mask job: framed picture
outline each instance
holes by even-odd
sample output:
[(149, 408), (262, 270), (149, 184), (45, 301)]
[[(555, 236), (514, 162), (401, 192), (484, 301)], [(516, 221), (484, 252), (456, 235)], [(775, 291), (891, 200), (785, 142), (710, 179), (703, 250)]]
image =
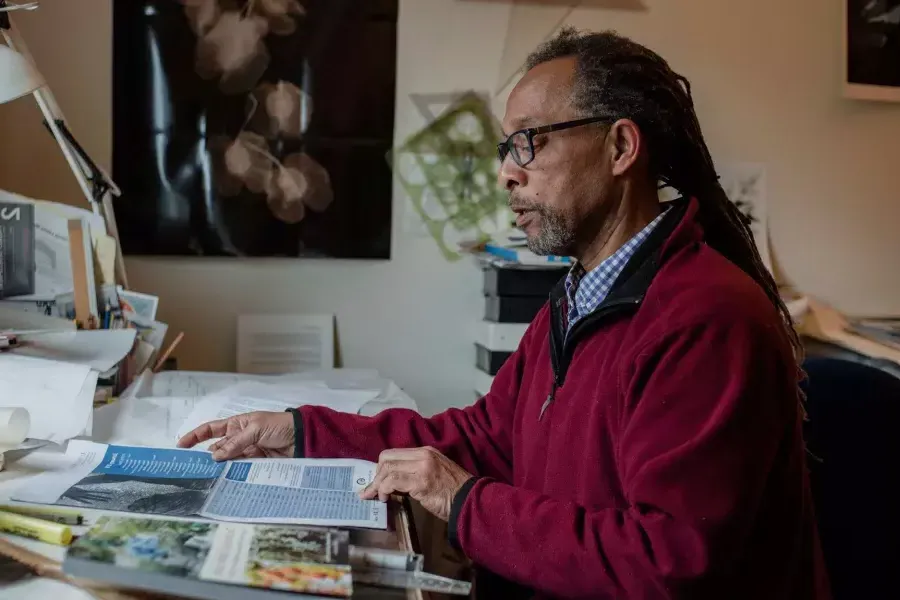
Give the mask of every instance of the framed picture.
[(124, 192), (114, 205), (124, 255), (368, 259), (390, 259), (393, 187), (394, 180), (389, 161), (394, 135), (398, 0), (133, 0), (113, 3), (113, 176)]
[(844, 95), (850, 98), (883, 101), (900, 101), (900, 0), (844, 0), (843, 36), (844, 40)]

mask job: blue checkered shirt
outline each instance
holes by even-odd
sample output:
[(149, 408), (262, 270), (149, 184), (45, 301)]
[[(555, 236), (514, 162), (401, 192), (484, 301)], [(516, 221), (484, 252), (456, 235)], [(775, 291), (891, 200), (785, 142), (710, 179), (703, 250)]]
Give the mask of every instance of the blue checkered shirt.
[(587, 274), (579, 262), (572, 266), (565, 280), (565, 287), (568, 304), (568, 331), (582, 317), (589, 314), (599, 306), (607, 296), (615, 282), (629, 260), (663, 218), (665, 211), (662, 213), (615, 252)]

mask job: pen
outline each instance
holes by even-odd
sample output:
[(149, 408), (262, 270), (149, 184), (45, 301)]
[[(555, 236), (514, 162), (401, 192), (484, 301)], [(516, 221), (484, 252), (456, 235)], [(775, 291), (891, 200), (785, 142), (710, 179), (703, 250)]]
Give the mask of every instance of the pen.
[(38, 507), (27, 505), (0, 505), (0, 511), (4, 511), (35, 518), (55, 523), (67, 525), (81, 525), (85, 522), (83, 516), (79, 511), (64, 509)]
[(48, 543), (65, 546), (69, 545), (73, 538), (71, 528), (67, 525), (55, 523), (4, 511), (0, 511), (0, 531), (29, 538)]

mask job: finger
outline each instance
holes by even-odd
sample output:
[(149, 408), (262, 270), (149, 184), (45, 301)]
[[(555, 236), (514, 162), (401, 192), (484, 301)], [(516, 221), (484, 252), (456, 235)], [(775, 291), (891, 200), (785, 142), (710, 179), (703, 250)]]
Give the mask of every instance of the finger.
[(404, 461), (417, 460), (422, 458), (429, 452), (430, 448), (407, 448), (405, 449), (390, 449), (382, 451), (379, 456), (379, 464), (388, 461)]
[(177, 446), (183, 448), (190, 448), (201, 442), (214, 438), (223, 437), (226, 433), (229, 419), (222, 419), (214, 421), (207, 422), (188, 433), (177, 442)]
[(383, 479), (388, 476), (393, 468), (392, 463), (388, 462), (383, 463), (379, 461), (374, 478), (359, 494), (362, 499), (371, 500), (377, 496), (377, 491)]
[(419, 481), (415, 474), (411, 473), (395, 472), (392, 476), (384, 480), (381, 487), (378, 492), (378, 497), (381, 502), (387, 502), (391, 494), (396, 493), (401, 493), (408, 494), (419, 488)]
[(395, 471), (381, 481), (379, 487), (375, 490), (375, 494), (380, 502), (386, 502), (392, 493), (408, 493), (416, 488), (416, 479), (413, 474)]
[(379, 464), (372, 482), (360, 493), (361, 498), (372, 500), (378, 495), (378, 491), (386, 479), (393, 477), (397, 477), (414, 474), (416, 463), (408, 461), (388, 461)]
[(258, 429), (252, 426), (248, 426), (237, 433), (221, 440), (221, 444), (213, 454), (213, 459), (219, 461), (231, 459), (242, 455), (243, 451), (249, 447), (256, 444), (258, 436)]
[(267, 456), (265, 452), (261, 449), (255, 444), (245, 449), (242, 453), (242, 457), (247, 458), (262, 458)]

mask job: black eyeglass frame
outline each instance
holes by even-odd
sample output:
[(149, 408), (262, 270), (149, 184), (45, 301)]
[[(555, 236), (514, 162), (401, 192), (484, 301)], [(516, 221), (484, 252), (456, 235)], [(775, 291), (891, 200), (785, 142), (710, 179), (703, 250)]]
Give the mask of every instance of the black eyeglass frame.
[[(502, 164), (507, 155), (512, 155), (514, 161), (521, 167), (528, 165), (535, 159), (534, 136), (554, 132), (600, 122), (607, 122), (612, 121), (610, 117), (595, 116), (591, 117), (518, 130), (510, 134), (506, 140), (497, 144), (498, 156)], [(514, 151), (511, 143), (514, 137), (523, 134), (525, 135), (529, 145), (528, 147), (531, 158), (527, 161), (521, 163), (518, 157), (518, 152)]]

